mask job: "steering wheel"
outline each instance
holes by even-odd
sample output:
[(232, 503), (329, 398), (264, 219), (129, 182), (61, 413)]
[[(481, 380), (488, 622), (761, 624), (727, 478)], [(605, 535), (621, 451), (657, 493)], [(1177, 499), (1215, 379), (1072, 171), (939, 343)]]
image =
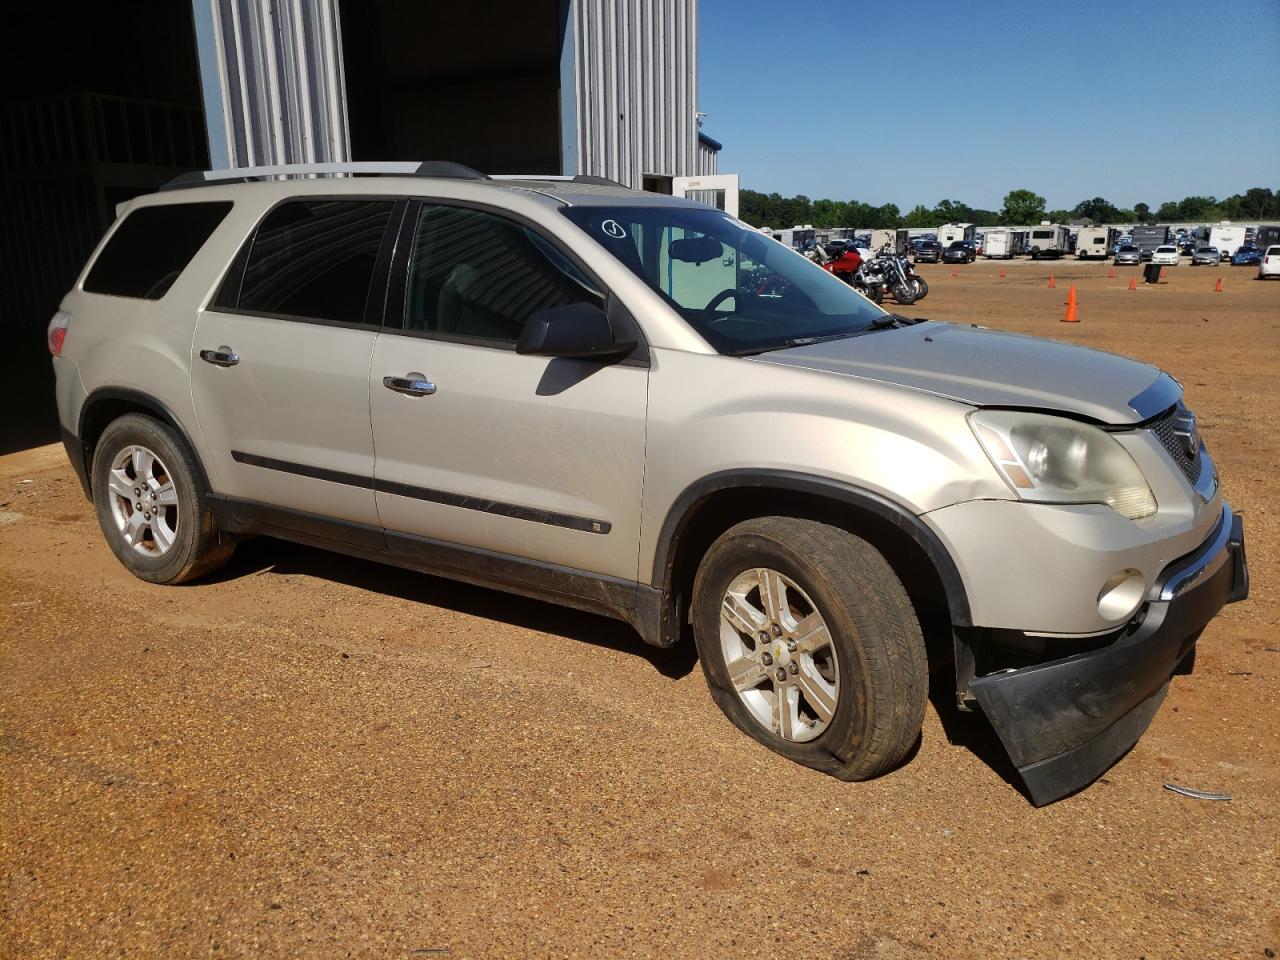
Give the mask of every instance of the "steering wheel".
[(733, 288), (726, 288), (713, 297), (704, 308), (705, 313), (713, 310), (723, 301), (731, 297), (739, 296), (742, 292), (737, 289)]

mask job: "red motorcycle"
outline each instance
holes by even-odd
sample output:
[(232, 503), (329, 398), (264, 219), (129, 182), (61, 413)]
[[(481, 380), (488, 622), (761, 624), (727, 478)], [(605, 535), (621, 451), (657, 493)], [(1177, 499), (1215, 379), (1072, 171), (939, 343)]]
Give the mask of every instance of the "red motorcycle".
[(853, 286), (855, 276), (862, 262), (862, 258), (853, 245), (831, 244), (832, 252), (817, 245), (814, 248), (814, 260), (824, 269)]

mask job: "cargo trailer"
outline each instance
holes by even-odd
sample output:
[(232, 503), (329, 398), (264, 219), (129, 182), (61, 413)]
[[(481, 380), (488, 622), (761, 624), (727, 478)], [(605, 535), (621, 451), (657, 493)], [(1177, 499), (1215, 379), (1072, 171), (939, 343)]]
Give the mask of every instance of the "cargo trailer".
[(1014, 232), (1006, 228), (987, 228), (985, 235), (983, 253), (986, 259), (1011, 259), (1014, 255)]

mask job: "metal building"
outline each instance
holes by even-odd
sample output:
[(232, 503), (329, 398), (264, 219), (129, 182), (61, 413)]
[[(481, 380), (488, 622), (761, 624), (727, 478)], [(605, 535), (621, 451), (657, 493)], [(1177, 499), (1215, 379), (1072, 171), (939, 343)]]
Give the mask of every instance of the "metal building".
[(719, 143), (700, 131), (697, 97), (697, 0), (563, 0), (540, 4), (501, 2), (470, 6), (416, 3), (412, 0), (192, 0), (211, 159), (213, 167), (373, 159), (454, 159), (494, 173), (594, 174), (658, 192), (673, 192), (679, 178), (717, 175)]

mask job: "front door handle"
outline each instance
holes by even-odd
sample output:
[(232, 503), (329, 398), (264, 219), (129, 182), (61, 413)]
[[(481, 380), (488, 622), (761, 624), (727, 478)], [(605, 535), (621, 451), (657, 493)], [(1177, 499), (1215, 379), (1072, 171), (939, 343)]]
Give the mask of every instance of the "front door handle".
[(223, 345), (214, 350), (201, 350), (199, 354), (201, 359), (211, 364), (224, 367), (234, 366), (240, 362), (238, 355), (228, 345)]
[(437, 389), (436, 385), (428, 380), (424, 374), (416, 372), (410, 372), (403, 377), (384, 376), (383, 383), (386, 388), (408, 396), (419, 397), (435, 394)]

